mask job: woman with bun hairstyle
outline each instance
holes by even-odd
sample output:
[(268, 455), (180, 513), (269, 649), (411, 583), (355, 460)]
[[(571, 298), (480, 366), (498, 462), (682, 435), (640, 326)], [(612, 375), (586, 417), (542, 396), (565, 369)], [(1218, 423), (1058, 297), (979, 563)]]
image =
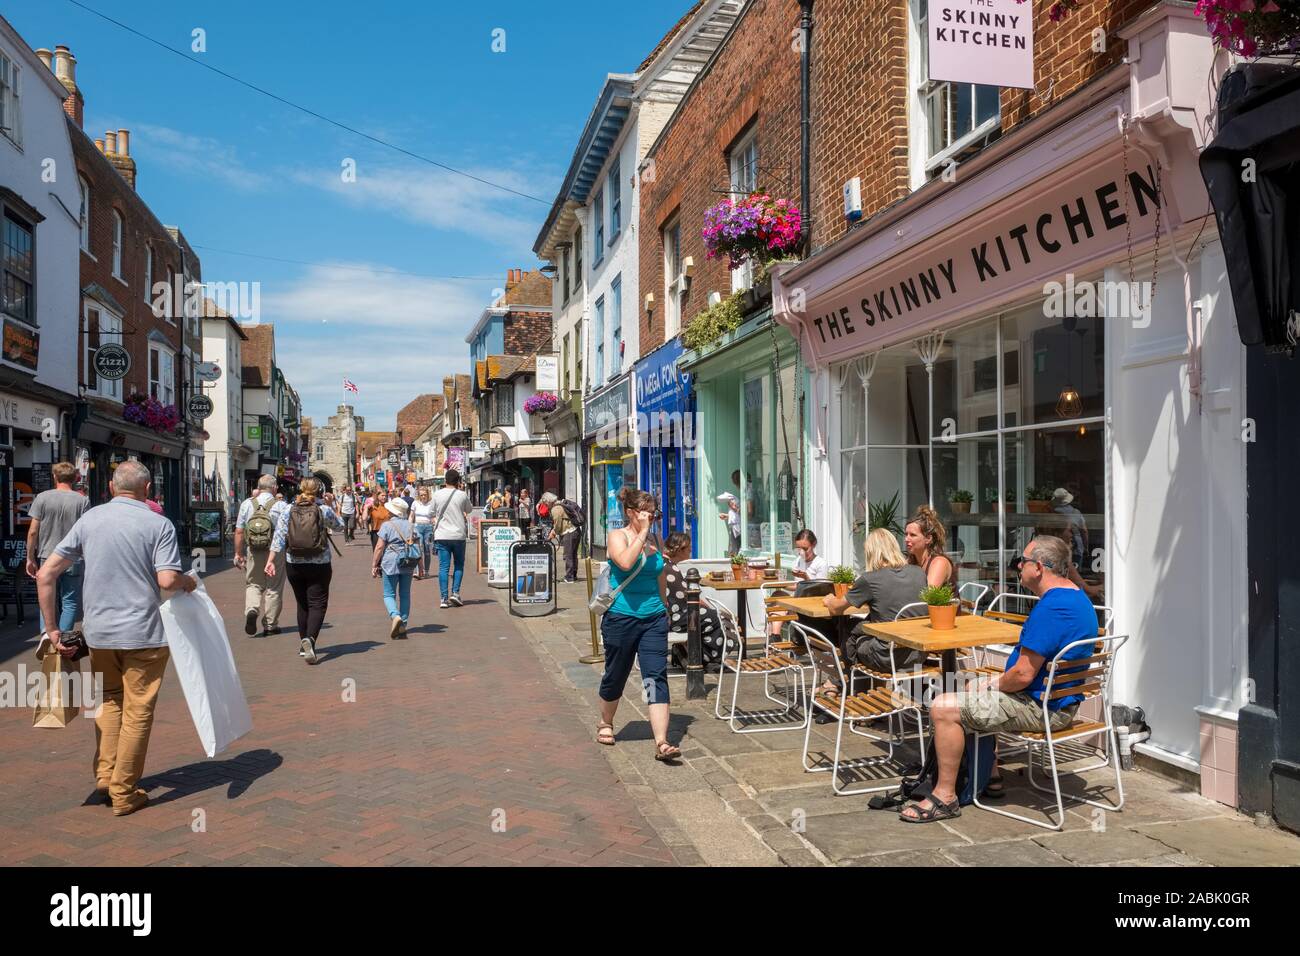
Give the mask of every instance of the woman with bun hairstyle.
[(652, 526), (659, 513), (658, 502), (651, 493), (626, 485), (618, 495), (625, 517), (625, 527), (609, 531), (607, 546), (611, 589), (622, 589), (600, 621), (605, 657), (605, 672), (600, 685), (601, 718), (597, 728), (597, 742), (608, 746), (615, 743), (613, 720), (634, 662), (638, 659), (655, 743), (655, 760), (678, 761), (682, 751), (668, 742), (669, 712), (669, 691), (667, 679), (669, 623), (659, 581), (665, 565), (664, 557), (649, 540)]
[(936, 512), (927, 505), (919, 505), (905, 526), (904, 541), (908, 563), (918, 565), (924, 571), (929, 586), (939, 586), (948, 584), (956, 588), (956, 569), (945, 553), (946, 535), (944, 525)]

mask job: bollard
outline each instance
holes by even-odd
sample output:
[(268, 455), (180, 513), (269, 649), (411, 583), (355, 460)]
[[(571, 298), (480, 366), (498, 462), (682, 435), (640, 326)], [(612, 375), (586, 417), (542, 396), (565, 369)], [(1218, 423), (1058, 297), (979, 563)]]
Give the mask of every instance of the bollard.
[[(591, 654), (579, 657), (579, 663), (590, 664), (603, 663), (604, 655), (600, 645), (596, 615), (590, 609), (588, 613), (591, 645)], [(592, 563), (589, 555), (585, 560), (587, 597), (589, 606), (593, 595), (594, 585), (592, 571)]]
[(688, 610), (687, 641), (687, 699), (705, 699), (707, 695), (704, 676), (702, 641), (700, 630), (700, 607), (701, 603), (700, 574), (698, 568), (690, 567), (686, 574), (686, 598)]

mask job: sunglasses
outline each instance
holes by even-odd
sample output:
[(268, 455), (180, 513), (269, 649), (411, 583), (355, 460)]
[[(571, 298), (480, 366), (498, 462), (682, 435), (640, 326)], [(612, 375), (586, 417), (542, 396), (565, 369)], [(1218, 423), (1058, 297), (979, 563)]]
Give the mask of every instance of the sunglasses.
[(1025, 563), (1032, 563), (1037, 564), (1042, 568), (1047, 568), (1055, 571), (1054, 566), (1049, 562), (1044, 562), (1038, 559), (1028, 558), (1022, 555), (1018, 555), (1011, 559), (1008, 565), (1008, 570), (1019, 575)]

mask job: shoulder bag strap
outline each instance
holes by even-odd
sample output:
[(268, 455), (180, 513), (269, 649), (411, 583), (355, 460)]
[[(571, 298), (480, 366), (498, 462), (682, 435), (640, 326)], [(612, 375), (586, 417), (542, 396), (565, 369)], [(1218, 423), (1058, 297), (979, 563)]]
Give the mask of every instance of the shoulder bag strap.
[(639, 556), (639, 560), (631, 575), (622, 582), (611, 594), (611, 600), (616, 599), (621, 592), (636, 578), (646, 563), (646, 557), (644, 551)]

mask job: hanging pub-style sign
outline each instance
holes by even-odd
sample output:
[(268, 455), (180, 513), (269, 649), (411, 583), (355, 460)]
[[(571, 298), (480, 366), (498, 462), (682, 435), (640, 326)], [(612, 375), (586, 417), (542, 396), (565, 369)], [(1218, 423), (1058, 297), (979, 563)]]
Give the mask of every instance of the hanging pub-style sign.
[(1009, 0), (928, 0), (928, 76), (930, 80), (1013, 88), (1034, 89), (1032, 4)]
[(131, 357), (129, 352), (121, 345), (114, 343), (108, 343), (99, 346), (95, 352), (93, 363), (95, 372), (98, 377), (112, 381), (123, 379), (129, 373), (131, 366)]
[(190, 417), (199, 421), (204, 420), (213, 414), (214, 406), (213, 401), (205, 394), (193, 394), (187, 402), (187, 410)]

